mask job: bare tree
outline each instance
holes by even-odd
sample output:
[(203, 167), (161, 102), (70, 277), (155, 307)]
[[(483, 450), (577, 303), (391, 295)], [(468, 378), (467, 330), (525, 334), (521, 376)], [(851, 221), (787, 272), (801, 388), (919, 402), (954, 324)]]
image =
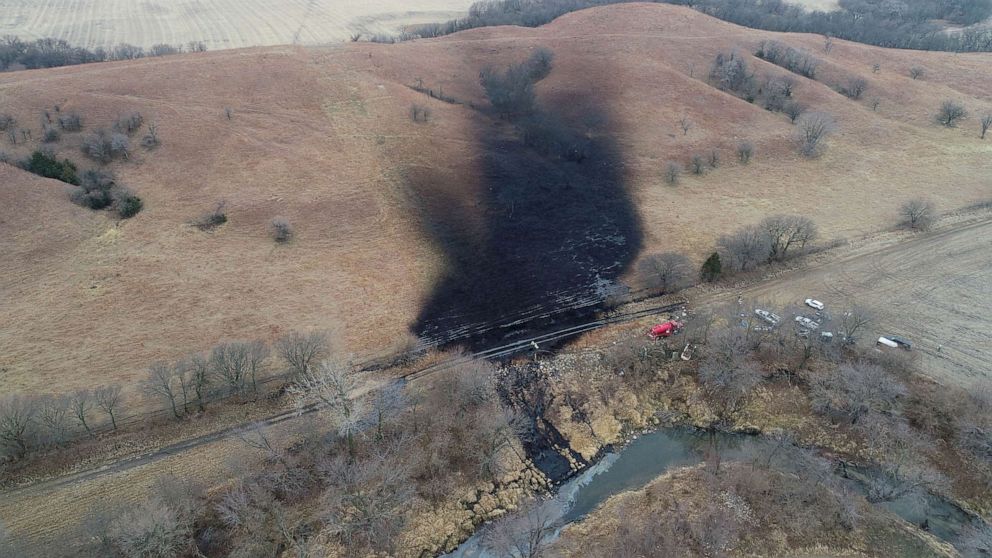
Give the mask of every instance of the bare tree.
[(945, 100), (942, 104), (936, 116), (936, 121), (946, 127), (955, 127), (958, 121), (967, 117), (967, 112), (963, 105), (953, 100)]
[(521, 507), (517, 512), (500, 518), (487, 527), (482, 536), (482, 545), (494, 555), (512, 558), (538, 558), (544, 555), (550, 544), (551, 536), (559, 526), (557, 514), (555, 512), (555, 500), (545, 502), (530, 502)]
[(106, 413), (111, 420), (112, 427), (115, 431), (117, 428), (115, 413), (123, 402), (123, 399), (120, 386), (115, 385), (98, 388), (94, 391), (94, 399), (98, 407)]
[(872, 111), (877, 111), (881, 101), (879, 97), (875, 96), (870, 99), (869, 104), (869, 105), (872, 109)]
[(642, 259), (639, 265), (639, 269), (648, 285), (658, 288), (663, 293), (674, 291), (683, 287), (694, 272), (692, 265), (688, 258), (681, 254), (673, 252), (665, 252), (665, 253), (649, 255)]
[(31, 398), (19, 395), (8, 395), (0, 399), (0, 442), (15, 458), (24, 457), (34, 440), (35, 416), (38, 410), (37, 401)]
[(248, 389), (249, 381), (253, 393), (257, 393), (257, 378), (268, 355), (268, 349), (260, 340), (251, 342), (236, 342), (221, 344), (213, 349), (210, 359), (210, 367), (213, 374), (221, 379), (231, 393), (242, 394)]
[(16, 125), (16, 119), (12, 116), (8, 114), (4, 113), (0, 113), (0, 131), (8, 131), (13, 129)]
[(362, 459), (353, 459), (341, 454), (323, 461), (319, 467), (328, 487), (321, 499), (321, 508), (324, 513), (323, 518), (329, 532), (337, 537), (356, 554), (368, 554), (358, 549), (369, 548), (376, 554), (394, 555), (395, 543), (404, 525), (411, 494), (410, 470), (406, 446), (400, 444), (380, 444), (375, 452)]
[(800, 116), (806, 111), (806, 106), (801, 103), (794, 101), (789, 101), (783, 105), (783, 111), (789, 118), (792, 123), (795, 123)]
[(149, 367), (148, 372), (149, 376), (146, 380), (144, 386), (146, 392), (154, 396), (158, 396), (165, 400), (170, 407), (175, 417), (180, 419), (181, 415), (177, 406), (177, 384), (175, 376), (174, 369), (165, 362), (155, 362)]
[(992, 114), (986, 114), (981, 118), (980, 125), (981, 129), (980, 138), (985, 139), (987, 132), (992, 126)]
[(65, 396), (49, 396), (40, 401), (38, 417), (40, 422), (44, 427), (48, 435), (49, 442), (57, 445), (61, 445), (67, 441), (70, 428), (70, 406), (71, 404), (69, 398)]
[(748, 164), (752, 157), (754, 152), (754, 148), (753, 144), (747, 141), (742, 141), (738, 143), (737, 150), (738, 158), (742, 164)]
[(811, 219), (796, 215), (776, 215), (765, 218), (758, 226), (766, 235), (769, 247), (768, 261), (781, 261), (787, 259), (790, 251), (794, 248), (802, 251), (812, 242), (816, 239), (818, 232), (816, 225)]
[(70, 395), (70, 408), (75, 418), (88, 434), (92, 437), (94, 434), (87, 421), (87, 417), (93, 405), (92, 393), (88, 390), (78, 390)]
[(871, 502), (887, 502), (909, 497), (922, 500), (928, 491), (938, 491), (945, 490), (951, 485), (945, 476), (932, 468), (927, 462), (926, 454), (934, 451), (934, 444), (915, 431), (902, 419), (892, 417), (874, 416), (865, 419), (858, 429), (864, 437), (868, 449), (877, 459), (878, 465), (866, 471), (865, 480), (867, 492), (866, 497)]
[(824, 35), (824, 52), (829, 53), (831, 52), (834, 45), (833, 37), (829, 35)]
[(912, 79), (916, 80), (921, 78), (925, 76), (925, 69), (919, 66), (914, 66), (910, 68), (909, 73)]
[(873, 313), (865, 307), (857, 305), (853, 305), (843, 312), (838, 323), (840, 332), (848, 343), (852, 343), (858, 332), (873, 321), (874, 317)]
[(307, 372), (314, 364), (330, 356), (329, 354), (330, 348), (327, 334), (323, 332), (311, 332), (307, 334), (296, 332), (291, 332), (276, 342), (276, 350), (279, 355), (289, 366), (294, 375), (301, 376)]
[(820, 112), (805, 113), (798, 121), (797, 132), (800, 143), (800, 153), (807, 157), (815, 157), (821, 152), (825, 142), (825, 138), (834, 131), (835, 127), (834, 120), (829, 114)]
[(678, 123), (683, 132), (683, 135), (687, 135), (688, 131), (693, 127), (693, 122), (689, 119), (687, 115), (684, 115), (679, 118)]
[[(712, 419), (707, 427), (711, 434), (730, 425), (734, 419), (745, 406), (753, 390), (761, 382), (762, 376), (759, 368), (748, 356), (750, 342), (747, 337), (735, 328), (736, 323), (730, 323), (731, 328), (714, 335), (709, 349), (698, 369), (697, 378), (712, 412)], [(719, 459), (717, 455), (716, 468), (719, 472)], [(716, 443), (716, 439), (711, 437), (711, 442)]]
[(192, 518), (187, 518), (156, 496), (148, 501), (138, 504), (135, 509), (126, 512), (110, 525), (109, 536), (114, 546), (125, 556), (139, 556), (149, 558), (167, 558), (183, 555), (192, 543)]
[(677, 184), (681, 175), (682, 169), (679, 163), (673, 161), (669, 161), (665, 163), (664, 177), (666, 182), (671, 185)]
[(202, 356), (198, 354), (189, 357), (176, 365), (180, 371), (180, 375), (184, 378), (183, 384), (190, 387), (194, 396), (196, 397), (198, 409), (202, 412), (205, 408), (205, 400), (208, 393), (210, 382), (210, 367), (208, 361)]
[(899, 398), (907, 393), (906, 387), (878, 365), (865, 362), (840, 364), (835, 372), (821, 374), (811, 380), (811, 395), (814, 411), (846, 419), (852, 424), (871, 412), (881, 412), (893, 409)]
[(353, 454), (356, 448), (354, 437), (359, 430), (364, 413), (363, 402), (351, 397), (357, 386), (357, 371), (350, 365), (325, 361), (316, 367), (309, 367), (287, 391), (295, 400), (297, 408), (300, 413), (312, 407), (326, 409), (339, 433), (347, 439), (349, 450)]
[(769, 239), (763, 230), (757, 226), (751, 225), (741, 228), (731, 235), (723, 235), (718, 238), (717, 243), (718, 250), (721, 254), (721, 262), (728, 266), (734, 271), (746, 271), (767, 260), (770, 252)]
[(930, 228), (936, 219), (936, 210), (933, 202), (922, 198), (916, 198), (906, 202), (900, 207), (899, 214), (902, 220), (901, 223), (903, 226), (913, 230), (926, 230)]

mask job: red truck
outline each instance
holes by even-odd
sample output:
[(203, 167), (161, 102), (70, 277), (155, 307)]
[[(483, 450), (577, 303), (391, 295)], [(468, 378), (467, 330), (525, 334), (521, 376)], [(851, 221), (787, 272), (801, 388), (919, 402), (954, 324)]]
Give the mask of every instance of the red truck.
[(656, 339), (662, 337), (668, 337), (678, 332), (683, 326), (681, 322), (674, 320), (670, 320), (652, 327), (648, 335), (652, 339)]

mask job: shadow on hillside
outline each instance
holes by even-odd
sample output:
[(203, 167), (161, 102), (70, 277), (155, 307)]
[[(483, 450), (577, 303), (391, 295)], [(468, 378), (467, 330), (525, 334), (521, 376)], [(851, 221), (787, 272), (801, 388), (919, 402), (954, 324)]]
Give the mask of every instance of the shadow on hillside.
[[(518, 123), (480, 126), (475, 135), (484, 157), (478, 164), (479, 198), (470, 218), (448, 203), (423, 204), (420, 209), (426, 232), (447, 257), (447, 272), (425, 303), (411, 331), (423, 340), (444, 345), (456, 343), (471, 349), (494, 346), (530, 331), (574, 320), (598, 307), (617, 289), (618, 280), (641, 249), (642, 233), (636, 210), (622, 175), (622, 160), (608, 123), (607, 112), (580, 93), (569, 96), (570, 115), (545, 107), (538, 117), (542, 124), (525, 128)], [(419, 178), (419, 186), (429, 188), (430, 176)], [(470, 221), (474, 232), (468, 232)]]

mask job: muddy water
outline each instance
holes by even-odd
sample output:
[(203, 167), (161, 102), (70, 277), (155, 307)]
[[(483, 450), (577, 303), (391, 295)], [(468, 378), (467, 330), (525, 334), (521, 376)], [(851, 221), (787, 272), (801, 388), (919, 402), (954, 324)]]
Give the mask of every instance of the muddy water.
[[(612, 496), (622, 492), (640, 489), (670, 469), (696, 465), (703, 461), (704, 450), (711, 443), (719, 444), (725, 460), (732, 460), (737, 451), (765, 443), (762, 438), (729, 434), (717, 434), (712, 443), (708, 436), (690, 429), (666, 429), (642, 434), (616, 452), (608, 452), (595, 464), (559, 487), (554, 497), (543, 503), (562, 527), (583, 518)], [(923, 502), (907, 499), (880, 504), (906, 521), (918, 525), (926, 524), (926, 528), (937, 537), (951, 543), (955, 542), (963, 527), (976, 520), (952, 503), (930, 495)], [(497, 558), (483, 547), (481, 536), (478, 532), (446, 557), (455, 558)], [(846, 474), (853, 488), (863, 491), (862, 476), (858, 470), (848, 467)], [(557, 540), (561, 527), (550, 536)]]

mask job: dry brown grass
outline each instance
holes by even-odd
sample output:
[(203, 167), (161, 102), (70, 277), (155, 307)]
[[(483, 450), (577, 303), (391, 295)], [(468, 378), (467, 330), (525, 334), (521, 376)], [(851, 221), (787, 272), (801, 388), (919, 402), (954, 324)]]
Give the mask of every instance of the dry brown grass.
[[(120, 111), (138, 110), (158, 124), (162, 147), (114, 167), (145, 202), (145, 211), (124, 223), (71, 205), (61, 187), (0, 164), (0, 222), (5, 268), (0, 280), (0, 369), (9, 391), (62, 391), (94, 382), (118, 381), (133, 385), (149, 362), (207, 348), (224, 339), (273, 338), (291, 329), (336, 329), (349, 352), (364, 353), (407, 342), (407, 328), (445, 267), (439, 250), (428, 241), (418, 207), (433, 205), (464, 210), (466, 232), (479, 223), (480, 151), (476, 133), (493, 122), (470, 107), (430, 101), (433, 118), (427, 125), (410, 122), (409, 106), (429, 100), (406, 87), (419, 78), (463, 102), (485, 105), (476, 77), (482, 65), (520, 60), (534, 45), (555, 50), (556, 68), (538, 87), (539, 101), (581, 111), (573, 92), (594, 89), (589, 101), (606, 107), (645, 228), (646, 252), (677, 249), (701, 261), (716, 236), (771, 213), (800, 211), (818, 221), (825, 237), (848, 236), (887, 225), (892, 204), (915, 195), (932, 194), (947, 208), (988, 198), (992, 143), (979, 141), (969, 122), (952, 131), (932, 124), (931, 115), (944, 97), (960, 98), (974, 113), (991, 109), (989, 55), (893, 51), (838, 41), (830, 54), (822, 53), (820, 36), (782, 35), (740, 28), (675, 6), (639, 4), (607, 7), (569, 14), (541, 29), (489, 28), (396, 45), (356, 44), (327, 49), (259, 48), (0, 75), (0, 96), (22, 123), (35, 123), (40, 111), (57, 103), (83, 114), (89, 128), (109, 124)], [(718, 51), (751, 51), (763, 39), (771, 37), (816, 51), (825, 61), (822, 78), (830, 83), (854, 72), (866, 76), (882, 102), (878, 112), (835, 93), (823, 83), (801, 80), (796, 93), (803, 102), (833, 114), (841, 127), (823, 158), (804, 162), (794, 152), (788, 120), (716, 90), (702, 80)], [(661, 181), (662, 162), (716, 147), (723, 150), (724, 167), (671, 188)], [(209, 233), (187, 223), (225, 199), (230, 222)], [(296, 226), (294, 242), (276, 247), (267, 237), (268, 222), (280, 214)], [(756, 143), (756, 159), (746, 168), (733, 163), (731, 151), (740, 137)], [(686, 137), (676, 132), (677, 118), (686, 113), (696, 124)], [(906, 73), (912, 64), (927, 67), (927, 80), (911, 80)], [(759, 73), (784, 74), (782, 69), (753, 59)], [(65, 155), (78, 157), (72, 133), (61, 144)]]

